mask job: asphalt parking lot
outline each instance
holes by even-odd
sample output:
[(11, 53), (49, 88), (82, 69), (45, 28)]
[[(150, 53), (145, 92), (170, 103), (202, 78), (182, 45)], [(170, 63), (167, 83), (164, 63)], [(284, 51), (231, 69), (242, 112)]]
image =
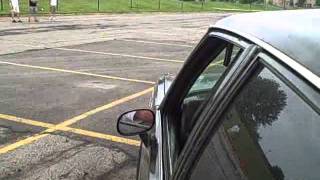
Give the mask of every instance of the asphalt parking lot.
[(182, 66), (184, 61), (193, 49), (196, 44), (195, 42), (170, 40), (164, 33), (164, 38), (142, 37), (117, 37), (98, 42), (82, 43), (78, 45), (57, 46), (42, 48), (35, 48), (19, 52), (0, 55), (0, 179), (135, 179), (139, 141), (138, 137), (122, 137), (116, 131), (116, 118), (120, 113), (130, 109), (139, 108), (147, 108), (154, 84), (160, 76), (167, 73), (176, 74)]

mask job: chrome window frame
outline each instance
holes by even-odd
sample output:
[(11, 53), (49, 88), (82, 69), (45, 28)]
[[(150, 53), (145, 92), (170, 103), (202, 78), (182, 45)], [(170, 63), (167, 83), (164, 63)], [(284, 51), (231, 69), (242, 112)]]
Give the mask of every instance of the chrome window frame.
[(214, 31), (228, 31), (228, 32), (236, 34), (250, 41), (259, 46), (271, 54), (275, 56), (278, 60), (287, 65), (312, 84), (319, 90), (320, 90), (320, 77), (315, 74), (305, 67), (293, 59), (274, 47), (258, 38), (247, 33), (231, 29), (227, 27), (220, 25), (215, 25), (210, 28)]

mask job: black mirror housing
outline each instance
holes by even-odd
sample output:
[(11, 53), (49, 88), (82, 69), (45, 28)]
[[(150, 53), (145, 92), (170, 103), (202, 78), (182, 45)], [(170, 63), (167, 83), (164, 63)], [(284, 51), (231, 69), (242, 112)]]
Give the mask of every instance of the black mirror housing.
[(149, 109), (138, 109), (136, 110), (132, 110), (124, 113), (119, 116), (117, 123), (117, 130), (119, 134), (126, 136), (132, 136), (141, 134), (145, 133), (150, 130), (153, 126), (155, 122), (155, 115), (153, 111)]

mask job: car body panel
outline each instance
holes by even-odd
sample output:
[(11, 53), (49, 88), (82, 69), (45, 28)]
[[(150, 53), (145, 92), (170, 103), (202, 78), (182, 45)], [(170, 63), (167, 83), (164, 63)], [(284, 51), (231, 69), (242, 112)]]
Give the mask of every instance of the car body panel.
[(320, 75), (320, 64), (315, 63), (320, 55), (320, 34), (317, 29), (320, 29), (320, 10), (296, 10), (292, 11), (261, 12), (252, 14), (241, 14), (225, 18), (218, 22), (212, 27), (219, 27), (237, 32), (242, 32), (255, 37), (261, 40), (277, 49), (298, 62), (307, 68), (315, 74)]
[(150, 104), (151, 108), (155, 111), (156, 118), (155, 123), (154, 130), (148, 133), (148, 135), (142, 135), (142, 138), (148, 138), (148, 141), (150, 141), (150, 144), (141, 143), (139, 155), (139, 162), (137, 174), (137, 180), (154, 180), (163, 179), (163, 173), (162, 142), (162, 122), (161, 113), (159, 107), (162, 102), (172, 83), (174, 77), (170, 75), (166, 75), (161, 78), (156, 85), (152, 96), (150, 100)]
[[(233, 82), (241, 84), (244, 80), (246, 75), (254, 66), (255, 61), (257, 60), (258, 54), (262, 52), (272, 56), (281, 66), (288, 67), (295, 74), (299, 75), (303, 80), (307, 81), (318, 90), (320, 89), (320, 63), (317, 62), (320, 55), (320, 33), (313, 32), (320, 28), (320, 10), (309, 10), (307, 11), (275, 12), (242, 14), (229, 17), (220, 21), (210, 28), (205, 37), (207, 38), (209, 34), (214, 33), (216, 37), (226, 40), (224, 35), (231, 36), (245, 43), (248, 50), (252, 51), (250, 57), (245, 61), (243, 57), (241, 62), (237, 62), (235, 69), (239, 68), (239, 77), (234, 77)], [(143, 180), (151, 179), (153, 180), (157, 179), (162, 180), (167, 178), (168, 171), (172, 173), (172, 167), (165, 167), (171, 156), (166, 154), (171, 153), (166, 149), (166, 141), (168, 130), (166, 130), (168, 119), (164, 119), (162, 109), (167, 110), (172, 103), (171, 99), (175, 99), (184, 89), (180, 88), (182, 81), (176, 82), (172, 76), (164, 76), (159, 81), (155, 87), (152, 103), (152, 107), (156, 114), (156, 121), (154, 129), (148, 133), (149, 138), (154, 139), (155, 145), (148, 145), (142, 144), (140, 155), (144, 162), (141, 163), (138, 179)], [(191, 69), (190, 64), (192, 65), (192, 56), (201, 46), (203, 39), (195, 49), (180, 72), (180, 76), (185, 71)], [(220, 96), (226, 95), (226, 98), (220, 98), (219, 101), (226, 103), (227, 96), (231, 93), (226, 91), (236, 87), (234, 84), (229, 87), (225, 87), (227, 83), (218, 87), (220, 89), (228, 89), (220, 93)], [(178, 165), (180, 171), (172, 176), (173, 179), (183, 177), (179, 175), (187, 172), (189, 167), (184, 165), (182, 161)], [(206, 111), (211, 113), (213, 107), (217, 107), (217, 111), (221, 111), (224, 109), (219, 105), (215, 105), (211, 97), (211, 104), (209, 103)], [(195, 91), (205, 89), (207, 85), (205, 83), (193, 88)], [(197, 142), (200, 148), (199, 142), (204, 140), (192, 138), (189, 142)], [(298, 29), (294, 29), (297, 25), (297, 23), (306, 24), (306, 28), (302, 25)], [(288, 18), (294, 18), (298, 18), (294, 23), (288, 21)], [(186, 154), (191, 154), (192, 150), (185, 150)], [(282, 28), (284, 19), (287, 24)], [(229, 72), (228, 76), (231, 77), (233, 73)], [(300, 45), (306, 43), (305, 48)], [(307, 16), (314, 16), (314, 18), (308, 18)], [(307, 48), (312, 45), (317, 47)], [(208, 118), (204, 116), (202, 120)], [(189, 158), (191, 156), (180, 158)], [(295, 16), (300, 15), (300, 17)]]

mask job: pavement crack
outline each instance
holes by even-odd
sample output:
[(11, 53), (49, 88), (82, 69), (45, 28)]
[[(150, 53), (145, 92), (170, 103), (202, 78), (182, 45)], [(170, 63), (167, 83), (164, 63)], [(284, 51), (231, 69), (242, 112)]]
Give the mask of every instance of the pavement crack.
[(17, 130), (10, 126), (2, 125), (0, 125), (0, 129), (1, 128), (9, 129), (10, 133), (22, 134), (26, 134), (35, 133), (33, 131), (29, 129), (25, 130)]
[[(73, 169), (70, 169), (69, 171), (65, 173), (60, 175), (59, 178), (59, 179), (63, 179), (67, 178), (70, 174), (71, 172), (72, 174)], [(48, 168), (48, 170), (49, 170), (49, 169)]]

